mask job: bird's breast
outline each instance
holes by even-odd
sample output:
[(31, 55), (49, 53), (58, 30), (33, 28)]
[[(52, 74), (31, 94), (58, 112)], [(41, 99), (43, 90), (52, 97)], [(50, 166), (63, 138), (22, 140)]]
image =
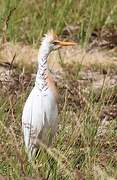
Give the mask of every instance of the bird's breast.
[(46, 78), (46, 80), (48, 87), (54, 97), (56, 101), (57, 103), (58, 101), (58, 93), (56, 88), (55, 83), (53, 79), (49, 73), (47, 80)]
[(48, 121), (52, 121), (56, 119), (58, 113), (58, 109), (57, 105), (56, 96), (55, 92), (49, 87), (46, 91), (39, 91), (38, 88), (35, 87), (34, 92), (35, 96), (34, 94), (35, 97), (34, 98), (37, 103), (38, 112), (40, 112), (40, 111), (44, 113), (42, 114), (45, 114)]

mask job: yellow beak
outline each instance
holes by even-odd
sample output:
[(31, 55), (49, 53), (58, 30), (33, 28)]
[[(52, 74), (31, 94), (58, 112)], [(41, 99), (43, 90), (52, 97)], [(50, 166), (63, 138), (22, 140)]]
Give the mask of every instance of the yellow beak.
[(78, 43), (72, 42), (68, 42), (62, 41), (58, 41), (58, 44), (62, 46), (73, 46), (77, 44)]

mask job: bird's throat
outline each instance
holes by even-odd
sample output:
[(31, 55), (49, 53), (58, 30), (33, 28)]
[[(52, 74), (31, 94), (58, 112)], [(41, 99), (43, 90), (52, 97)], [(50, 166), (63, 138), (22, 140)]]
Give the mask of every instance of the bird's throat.
[(44, 89), (44, 91), (48, 89), (47, 79), (48, 77), (48, 66), (47, 62), (48, 54), (46, 53), (41, 54), (43, 53), (39, 53), (38, 60), (38, 68), (36, 78), (35, 86), (37, 86), (39, 90), (43, 91)]

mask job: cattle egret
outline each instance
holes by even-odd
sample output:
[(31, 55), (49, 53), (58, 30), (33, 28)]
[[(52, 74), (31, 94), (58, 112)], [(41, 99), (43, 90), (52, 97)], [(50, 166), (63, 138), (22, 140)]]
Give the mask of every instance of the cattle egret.
[(32, 158), (37, 150), (37, 145), (40, 139), (44, 144), (48, 145), (51, 144), (53, 138), (57, 130), (57, 126), (58, 122), (57, 118), (58, 114), (57, 101), (57, 94), (55, 86), (53, 81), (51, 77), (50, 79), (49, 72), (47, 62), (48, 55), (54, 50), (56, 50), (64, 46), (71, 46), (77, 44), (74, 42), (70, 42), (60, 41), (57, 36), (52, 32), (54, 31), (51, 31), (46, 34), (42, 40), (38, 55), (38, 67), (35, 84), (30, 94), (25, 103), (22, 116), (22, 126), (26, 151), (28, 155), (29, 160), (32, 160)]

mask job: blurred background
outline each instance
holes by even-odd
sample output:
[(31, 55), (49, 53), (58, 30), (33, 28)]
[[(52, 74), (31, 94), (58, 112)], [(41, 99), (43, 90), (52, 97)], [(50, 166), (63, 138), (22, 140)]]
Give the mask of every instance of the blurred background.
[(38, 45), (39, 41), (43, 34), (49, 29), (54, 29), (57, 33), (65, 35), (74, 34), (74, 38), (78, 39), (82, 43), (87, 44), (91, 37), (92, 33), (99, 38), (110, 33), (110, 35), (115, 34), (117, 27), (117, 5), (116, 0), (76, 0), (65, 0), (67, 1), (62, 0), (58, 1), (58, 0), (52, 1), (54, 0), (47, 0), (43, 1), (39, 0), (29, 0), (31, 1), (25, 0), (0, 0), (0, 34), (2, 37), (4, 33), (7, 40), (12, 41), (22, 42), (26, 44), (34, 44)]

